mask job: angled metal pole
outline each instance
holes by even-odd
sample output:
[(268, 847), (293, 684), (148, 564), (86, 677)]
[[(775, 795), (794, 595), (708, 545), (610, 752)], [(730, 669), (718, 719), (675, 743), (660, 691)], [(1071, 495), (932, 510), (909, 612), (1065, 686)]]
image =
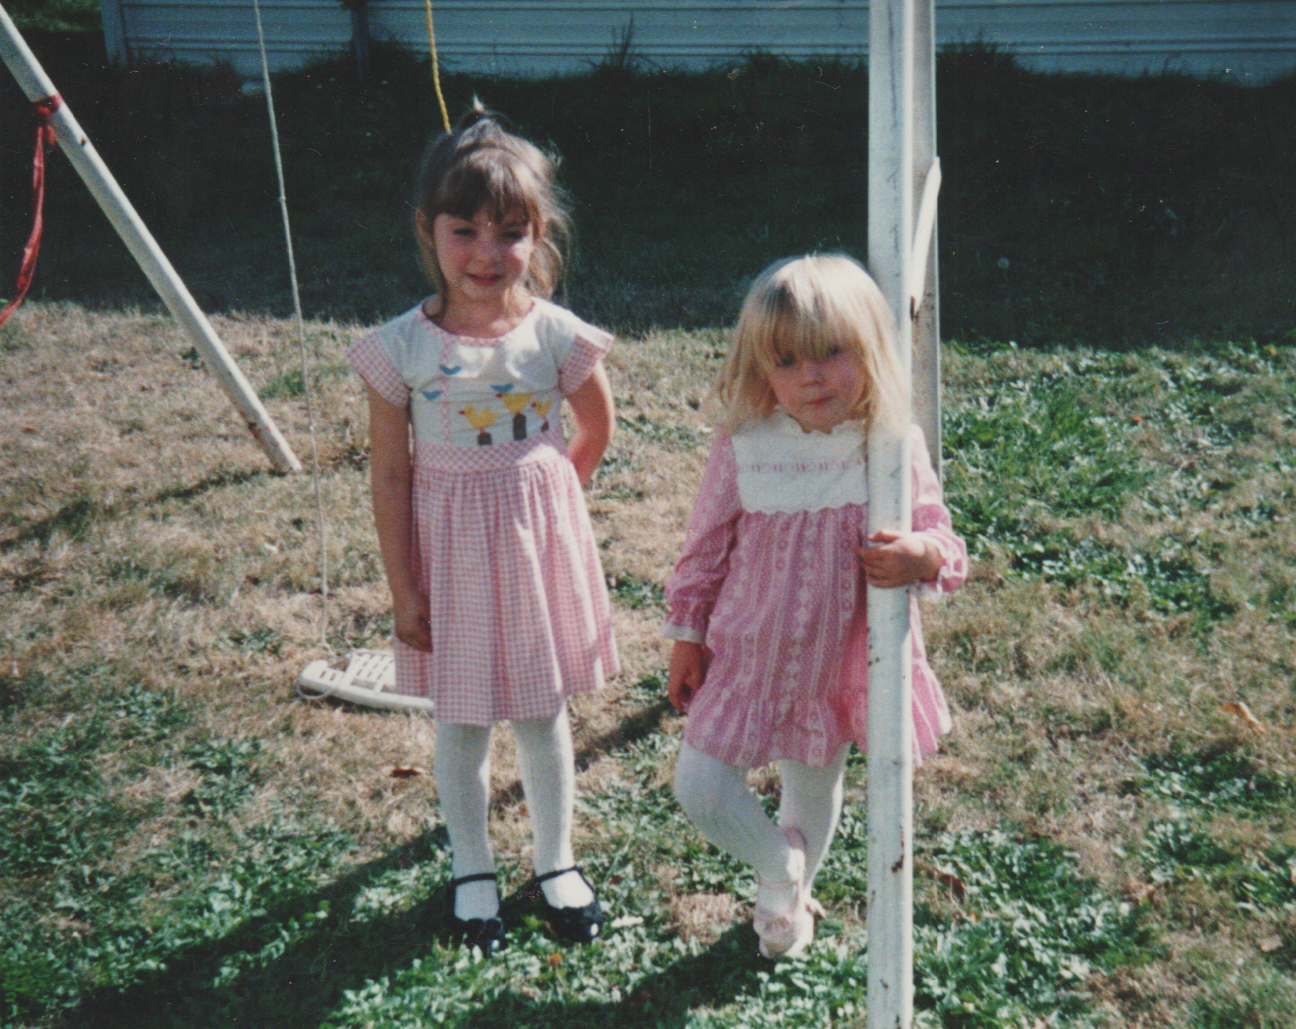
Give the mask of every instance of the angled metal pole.
[[(882, 589), (867, 587), (868, 648), (868, 960), (867, 1029), (911, 1029), (913, 1006), (912, 888), (913, 884), (912, 793), (912, 646), (908, 588)], [(914, 0), (871, 0), (869, 50), (868, 265), (896, 319), (898, 355), (907, 374), (911, 365), (910, 273), (914, 215), (913, 101), (914, 97)], [(904, 432), (875, 431), (870, 434), (868, 460), (869, 530), (907, 531), (911, 525), (910, 450)]]
[[(50, 120), (60, 146), (178, 323), (185, 329), (208, 368), (242, 416), (248, 428), (278, 472), (301, 471), (300, 462), (206, 318), (71, 113), (66, 103), (59, 103)], [(32, 103), (57, 97), (55, 87), (31, 52), (4, 8), (0, 5), (0, 57)]]

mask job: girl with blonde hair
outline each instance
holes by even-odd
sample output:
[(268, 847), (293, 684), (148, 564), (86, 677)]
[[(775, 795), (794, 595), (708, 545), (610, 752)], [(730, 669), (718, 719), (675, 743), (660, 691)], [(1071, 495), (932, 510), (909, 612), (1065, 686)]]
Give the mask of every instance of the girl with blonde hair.
[[(865, 584), (886, 588), (920, 585), (933, 593), (956, 588), (967, 572), (966, 546), (954, 532), (919, 429), (907, 425), (908, 392), (888, 309), (875, 283), (857, 263), (842, 255), (813, 255), (778, 262), (760, 274), (749, 291), (712, 398), (720, 428), (690, 517), (683, 552), (667, 587), (666, 635), (674, 639), (668, 689), (672, 705), (688, 716), (674, 783), (681, 807), (708, 840), (754, 868), (758, 886), (753, 921), (764, 957), (797, 955), (813, 940), (816, 904), (810, 891), (840, 817), (844, 771), (851, 744), (867, 744), (867, 638)], [(867, 533), (867, 436), (870, 431), (908, 431), (911, 436), (912, 524), (903, 531)], [(925, 655), (916, 602), (912, 600), (914, 761), (931, 753), (951, 725), (947, 704)], [(783, 791), (776, 825), (746, 785), (746, 771), (773, 762), (779, 767)]]

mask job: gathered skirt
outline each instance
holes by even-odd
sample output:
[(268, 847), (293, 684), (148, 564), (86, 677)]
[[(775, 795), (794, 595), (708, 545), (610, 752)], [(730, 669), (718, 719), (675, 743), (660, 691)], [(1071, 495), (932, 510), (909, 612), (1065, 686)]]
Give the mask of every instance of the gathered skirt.
[(499, 720), (551, 718), (570, 695), (596, 689), (618, 669), (607, 588), (582, 491), (560, 432), (550, 432), (524, 440), (478, 448), (435, 445), (416, 440), (413, 491), (413, 553), (418, 585), (429, 598), (432, 653), (424, 653), (395, 640), (397, 692), (432, 698), (438, 720), (484, 726)]

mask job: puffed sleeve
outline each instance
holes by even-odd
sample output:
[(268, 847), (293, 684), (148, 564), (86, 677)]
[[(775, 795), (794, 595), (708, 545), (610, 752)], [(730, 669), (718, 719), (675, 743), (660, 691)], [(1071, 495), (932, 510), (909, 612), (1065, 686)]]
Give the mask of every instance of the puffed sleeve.
[(709, 456), (688, 523), (681, 556), (666, 586), (667, 614), (661, 631), (670, 638), (700, 643), (704, 642), (711, 612), (728, 571), (728, 563), (741, 510), (733, 445), (727, 434), (718, 437)]
[(968, 570), (967, 548), (963, 539), (954, 533), (949, 512), (944, 504), (941, 486), (933, 468), (922, 431), (916, 425), (911, 428), (912, 498), (912, 530), (924, 535), (937, 546), (942, 556), (941, 568), (935, 579), (920, 584), (924, 593), (942, 594), (958, 587), (965, 580)]
[(377, 333), (371, 333), (349, 347), (345, 355), (355, 371), (385, 399), (399, 407), (408, 407), (410, 399), (410, 389), (400, 372), (393, 363), (388, 351)]
[(564, 396), (571, 394), (585, 382), (598, 362), (604, 357), (610, 348), (614, 338), (611, 334), (580, 321), (578, 327), (564, 357), (560, 368), (559, 389)]

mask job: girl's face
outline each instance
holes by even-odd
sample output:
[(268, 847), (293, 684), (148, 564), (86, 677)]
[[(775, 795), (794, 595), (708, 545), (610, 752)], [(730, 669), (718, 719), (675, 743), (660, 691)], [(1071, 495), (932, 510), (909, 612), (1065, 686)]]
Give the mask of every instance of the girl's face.
[(443, 300), (447, 308), (460, 304), (476, 305), (505, 302), (526, 276), (534, 249), (543, 232), (515, 211), (498, 220), (488, 209), (482, 208), (470, 220), (444, 213), (435, 216), (430, 225), (421, 211), (416, 215), (419, 230), (434, 255), (445, 282), (447, 295)]
[(855, 352), (833, 347), (823, 359), (784, 355), (768, 373), (769, 384), (780, 407), (797, 422), (804, 432), (817, 431), (830, 432), (842, 422), (857, 416), (858, 408), (868, 386), (867, 375), (862, 361)]

